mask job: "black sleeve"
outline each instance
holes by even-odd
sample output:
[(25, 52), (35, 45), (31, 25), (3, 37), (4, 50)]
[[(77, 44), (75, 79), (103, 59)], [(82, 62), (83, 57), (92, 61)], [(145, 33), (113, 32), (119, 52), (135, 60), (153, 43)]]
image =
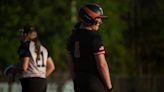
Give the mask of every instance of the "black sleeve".
[(94, 35), (92, 40), (91, 43), (91, 48), (93, 53), (105, 52), (104, 51), (104, 47), (102, 39), (100, 35)]
[(47, 50), (48, 56), (46, 57), (51, 57), (52, 54), (50, 52), (48, 48), (46, 48)]
[(27, 43), (22, 44), (20, 47), (19, 46), (18, 53), (20, 58), (26, 57), (30, 57), (31, 55), (29, 49), (29, 44)]
[(49, 47), (49, 46), (45, 44), (47, 43), (43, 42), (40, 44), (45, 48), (46, 48), (48, 54), (47, 57), (51, 57), (52, 53), (53, 54), (51, 49), (47, 47)]

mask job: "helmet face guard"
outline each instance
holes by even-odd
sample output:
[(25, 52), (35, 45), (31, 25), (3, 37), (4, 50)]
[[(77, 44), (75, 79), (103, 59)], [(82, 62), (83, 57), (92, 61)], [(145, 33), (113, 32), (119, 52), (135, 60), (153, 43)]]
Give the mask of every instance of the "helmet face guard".
[(95, 19), (98, 18), (102, 18), (103, 19), (107, 17), (108, 16), (104, 16), (103, 13), (103, 11), (101, 7), (99, 5), (90, 3), (88, 4), (87, 4), (81, 7), (79, 11), (79, 15), (78, 18), (79, 16), (79, 21), (87, 25), (91, 25), (95, 23), (96, 22)]

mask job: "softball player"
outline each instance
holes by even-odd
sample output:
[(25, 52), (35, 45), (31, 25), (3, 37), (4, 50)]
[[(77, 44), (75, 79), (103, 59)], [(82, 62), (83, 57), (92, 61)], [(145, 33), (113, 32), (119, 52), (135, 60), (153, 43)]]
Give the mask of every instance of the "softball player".
[(101, 37), (98, 33), (97, 31), (102, 23), (102, 19), (106, 18), (107, 17), (103, 15), (103, 11), (101, 7), (99, 5), (91, 3), (87, 3), (89, 4), (86, 4), (80, 8), (78, 15), (79, 20), (77, 24), (76, 24), (70, 37), (68, 40), (67, 46), (68, 54), (68, 60), (70, 67), (73, 79), (74, 84), (74, 88), (75, 92), (112, 92), (112, 86), (109, 71), (107, 63), (104, 55), (105, 53), (104, 46)]
[(47, 87), (46, 78), (54, 71), (55, 67), (53, 61), (48, 52), (48, 51), (41, 43), (38, 39), (38, 35), (37, 30), (35, 27), (29, 26), (23, 27), (25, 28), (20, 29), (21, 35), (20, 34), (21, 45), (19, 46), (18, 53), (20, 58), (21, 72), (22, 70), (20, 78), (22, 88), (22, 92), (46, 92), (46, 85)]

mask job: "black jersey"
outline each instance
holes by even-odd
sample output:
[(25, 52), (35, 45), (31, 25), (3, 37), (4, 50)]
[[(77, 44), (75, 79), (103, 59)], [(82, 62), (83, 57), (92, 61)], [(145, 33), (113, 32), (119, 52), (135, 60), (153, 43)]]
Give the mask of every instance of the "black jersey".
[(105, 85), (102, 78), (101, 77), (99, 71), (97, 67), (97, 62), (95, 58), (95, 54), (105, 53), (104, 48), (104, 44), (103, 46), (102, 40), (98, 32), (93, 31), (84, 29), (80, 29), (73, 32), (69, 39), (67, 44), (67, 48), (68, 52), (72, 55), (73, 62), (75, 75), (74, 80), (73, 78), (75, 92), (105, 92)]
[(93, 54), (105, 53), (104, 49), (104, 45), (103, 45), (101, 37), (98, 33), (98, 32), (93, 31), (84, 29), (79, 29), (81, 30), (75, 30), (77, 31), (73, 32), (68, 41), (67, 48), (67, 50), (71, 53), (73, 60), (75, 71), (74, 71), (77, 76), (80, 73), (97, 74), (98, 74), (98, 72), (96, 64), (95, 55)]

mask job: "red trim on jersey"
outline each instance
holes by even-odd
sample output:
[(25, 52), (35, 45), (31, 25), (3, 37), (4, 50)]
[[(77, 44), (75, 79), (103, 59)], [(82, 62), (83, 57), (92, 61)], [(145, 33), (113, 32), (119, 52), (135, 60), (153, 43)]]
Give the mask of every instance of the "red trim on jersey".
[(96, 53), (94, 53), (95, 55), (104, 54), (105, 54), (105, 51), (103, 50), (101, 51), (100, 51)]

